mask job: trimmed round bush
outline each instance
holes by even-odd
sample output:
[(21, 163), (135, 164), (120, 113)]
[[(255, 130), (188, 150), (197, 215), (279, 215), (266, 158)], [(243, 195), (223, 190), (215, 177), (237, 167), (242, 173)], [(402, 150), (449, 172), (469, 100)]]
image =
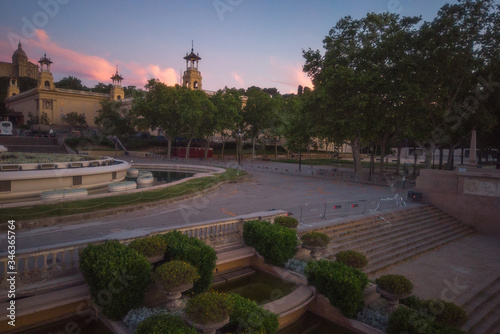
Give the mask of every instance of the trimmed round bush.
[(194, 323), (203, 324), (212, 324), (221, 322), (228, 318), (231, 313), (231, 303), (225, 294), (213, 291), (209, 292), (205, 292), (197, 295), (189, 299), (186, 304), (185, 313), (188, 319)]
[(156, 268), (154, 275), (155, 279), (162, 283), (163, 286), (167, 291), (172, 289), (181, 285), (195, 283), (200, 277), (195, 267), (190, 264), (186, 262), (177, 260), (173, 260), (165, 263)]
[(301, 238), (303, 245), (313, 247), (327, 247), (330, 241), (330, 237), (326, 234), (314, 231), (304, 234)]
[(264, 257), (265, 262), (272, 265), (283, 267), (287, 261), (293, 257), (297, 250), (298, 243), (296, 233), (295, 231), (277, 224), (272, 224), (265, 221), (249, 221), (244, 224), (243, 237), (246, 244), (254, 248), (260, 255)]
[(465, 324), (467, 320), (467, 314), (463, 308), (453, 303), (440, 300), (427, 300), (422, 303), (422, 307), (424, 307), (435, 317), (435, 321), (442, 323), (446, 325), (459, 328)]
[(223, 331), (229, 333), (251, 333), (272, 334), (277, 333), (279, 325), (278, 316), (260, 306), (255, 302), (233, 293), (228, 293), (227, 297), (231, 304), (232, 313), (230, 317), (230, 322), (222, 328)]
[(390, 315), (386, 330), (386, 334), (401, 334), (399, 333), (418, 334), (424, 333), (429, 334), (465, 334), (465, 332), (458, 328), (453, 327), (446, 324), (434, 321), (432, 316), (428, 313), (421, 310), (415, 310), (404, 306), (400, 306)]
[(123, 317), (130, 310), (138, 307), (142, 303), (147, 287), (151, 280), (151, 274), (150, 265), (146, 258), (130, 248), (113, 240), (97, 246), (91, 244), (84, 249), (80, 255), (80, 267), (83, 276), (89, 287), (94, 302), (102, 311), (105, 316), (113, 320), (117, 320)]
[(185, 324), (180, 318), (172, 316), (167, 314), (161, 315), (155, 315), (148, 318), (140, 323), (137, 327), (135, 334), (166, 334), (164, 333), (173, 334), (198, 334), (198, 332), (194, 329)]
[(368, 262), (365, 255), (355, 251), (351, 250), (348, 250), (339, 252), (335, 255), (336, 259), (336, 261), (340, 262), (350, 267), (359, 269), (360, 268), (364, 267)]
[(376, 278), (376, 283), (381, 290), (395, 294), (411, 294), (413, 290), (413, 283), (404, 276), (402, 275), (387, 274), (389, 275), (384, 275), (377, 279)]
[(298, 224), (298, 220), (292, 217), (281, 216), (274, 219), (274, 223), (289, 228), (297, 228)]
[(158, 235), (154, 235), (156, 236), (147, 237), (135, 240), (130, 243), (128, 247), (135, 249), (138, 253), (143, 255), (149, 257), (160, 255), (164, 255), (167, 246), (164, 239)]
[(305, 273), (309, 285), (314, 285), (321, 294), (327, 297), (332, 305), (340, 309), (345, 316), (351, 318), (355, 318), (357, 314), (364, 306), (364, 298), (363, 293), (365, 288), (368, 284), (368, 276), (357, 269), (349, 267), (339, 262), (333, 262), (326, 260), (320, 260), (318, 261), (309, 261), (306, 266)]
[(167, 245), (165, 256), (165, 260), (169, 261), (174, 260), (180, 260), (188, 262), (196, 268), (200, 277), (194, 284), (193, 288), (190, 291), (196, 294), (209, 290), (213, 279), (213, 272), (215, 269), (217, 257), (214, 249), (198, 239), (187, 236), (177, 231), (173, 231), (162, 235)]

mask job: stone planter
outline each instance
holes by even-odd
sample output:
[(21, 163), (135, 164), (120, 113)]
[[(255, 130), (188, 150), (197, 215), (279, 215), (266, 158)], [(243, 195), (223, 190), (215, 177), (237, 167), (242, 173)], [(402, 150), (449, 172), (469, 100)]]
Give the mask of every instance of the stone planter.
[(227, 324), (229, 323), (229, 317), (222, 321), (217, 323), (205, 324), (199, 324), (192, 321), (188, 318), (184, 316), (184, 319), (189, 325), (193, 327), (197, 330), (203, 333), (214, 334), (215, 334), (217, 329), (221, 328)]
[(156, 284), (159, 290), (162, 290), (166, 292), (166, 300), (167, 298), (166, 308), (170, 311), (168, 312), (173, 312), (179, 309), (184, 307), (184, 303), (180, 300), (181, 296), (181, 293), (190, 289), (193, 287), (193, 283), (188, 283), (180, 285), (169, 290), (166, 290), (160, 282), (156, 280)]
[(412, 293), (404, 294), (397, 294), (386, 291), (382, 289), (377, 286), (376, 291), (383, 297), (388, 301), (388, 309), (391, 313), (392, 312), (396, 310), (400, 299), (404, 299), (410, 297)]
[(317, 246), (311, 246), (302, 244), (302, 248), (306, 249), (311, 251), (310, 254), (313, 259), (318, 260), (320, 257), (320, 252), (326, 248), (327, 247)]

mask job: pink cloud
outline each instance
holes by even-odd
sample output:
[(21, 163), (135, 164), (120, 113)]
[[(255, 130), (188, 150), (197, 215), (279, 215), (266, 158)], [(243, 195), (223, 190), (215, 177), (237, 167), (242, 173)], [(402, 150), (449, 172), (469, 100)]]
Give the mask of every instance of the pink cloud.
[(65, 76), (73, 75), (79, 78), (106, 83), (110, 83), (110, 77), (116, 72), (116, 65), (119, 65), (119, 72), (124, 78), (124, 85), (135, 85), (141, 87), (146, 83), (148, 79), (157, 78), (168, 85), (173, 85), (177, 83), (178, 73), (172, 68), (164, 68), (153, 64), (143, 65), (135, 62), (125, 63), (119, 60), (115, 60), (111, 61), (101, 57), (78, 52), (63, 47), (51, 40), (47, 32), (39, 28), (35, 32), (35, 37), (28, 41), (38, 49), (47, 52), (47, 56), (51, 58), (54, 63), (51, 69), (54, 72), (61, 73)]
[[(297, 87), (301, 85), (304, 87), (311, 87), (312, 89), (313, 85), (310, 79), (302, 70), (302, 65), (297, 63), (295, 64), (290, 64), (283, 61), (283, 60), (273, 56), (270, 59), (270, 63), (272, 70), (273, 77), (272, 81), (286, 85), (294, 88), (290, 90), (295, 92)], [(273, 79), (278, 78), (280, 79)]]
[(244, 81), (242, 77), (241, 78), (241, 74), (238, 73), (233, 71), (234, 72), (231, 72), (233, 79), (239, 84), (243, 87), (244, 87)]

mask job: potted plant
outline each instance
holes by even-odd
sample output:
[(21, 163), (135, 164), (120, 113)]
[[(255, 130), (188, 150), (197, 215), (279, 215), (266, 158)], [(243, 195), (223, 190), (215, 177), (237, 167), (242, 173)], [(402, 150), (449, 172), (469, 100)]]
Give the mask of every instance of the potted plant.
[(185, 319), (191, 326), (204, 333), (208, 333), (215, 334), (215, 331), (220, 328), (229, 323), (229, 317), (232, 311), (230, 301), (225, 294), (212, 291), (202, 293), (188, 300), (185, 310)]
[(167, 292), (167, 310), (172, 311), (177, 310), (183, 306), (182, 302), (180, 301), (181, 293), (193, 287), (193, 283), (200, 278), (196, 268), (188, 263), (183, 261), (174, 260), (165, 263), (161, 265), (155, 270), (154, 277), (158, 285)]
[(319, 255), (318, 252), (326, 248), (330, 241), (330, 237), (323, 233), (313, 231), (305, 234), (301, 236), (302, 246), (304, 248), (311, 251), (311, 256), (316, 259)]
[(129, 247), (136, 250), (140, 254), (146, 257), (150, 263), (155, 263), (163, 260), (167, 245), (165, 241), (162, 237), (158, 235), (152, 236), (134, 240), (130, 243)]
[(291, 229), (297, 229), (298, 223), (297, 219), (290, 217), (281, 216), (274, 219), (274, 223)]
[(408, 298), (411, 294), (413, 290), (413, 286), (412, 282), (405, 277), (401, 275), (387, 274), (389, 275), (384, 275), (377, 279), (376, 278), (377, 290), (382, 296), (388, 300), (389, 308), (390, 311), (394, 311), (396, 309), (400, 299)]

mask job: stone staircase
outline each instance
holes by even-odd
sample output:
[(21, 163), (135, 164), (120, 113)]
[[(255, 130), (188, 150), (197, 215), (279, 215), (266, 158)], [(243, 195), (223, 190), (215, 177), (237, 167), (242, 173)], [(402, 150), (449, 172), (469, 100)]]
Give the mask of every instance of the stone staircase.
[(495, 274), (491, 275), (478, 285), (468, 291), (457, 299), (455, 303), (462, 306), (468, 315), (468, 320), (463, 327), (463, 329), (470, 333), (479, 334), (496, 334), (500, 333), (500, 270)]
[(359, 220), (346, 222), (315, 230), (328, 234), (332, 239), (327, 253), (332, 254), (342, 250), (356, 250), (366, 255), (369, 264), (363, 269), (366, 273), (371, 274), (416, 255), (431, 250), (444, 244), (456, 240), (474, 232), (472, 228), (454, 219), (431, 205), (424, 205), (386, 213), (378, 213)]

